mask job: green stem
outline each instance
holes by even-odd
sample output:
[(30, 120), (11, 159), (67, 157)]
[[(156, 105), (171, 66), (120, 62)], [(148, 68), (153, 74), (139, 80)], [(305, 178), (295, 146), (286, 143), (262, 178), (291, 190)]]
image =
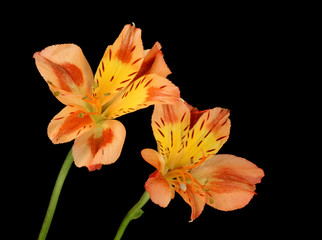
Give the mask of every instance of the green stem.
[(53, 216), (56, 208), (60, 193), (66, 177), (73, 162), (72, 150), (70, 150), (64, 162), (56, 181), (51, 197), (50, 201), (44, 221), (40, 232), (38, 238), (38, 240), (45, 240), (50, 226), (52, 221)]
[(124, 218), (120, 226), (114, 239), (115, 240), (120, 240), (126, 228), (131, 220), (139, 218), (143, 213), (142, 209), (141, 208), (147, 203), (150, 198), (149, 192), (145, 191), (142, 196), (140, 200), (131, 208)]

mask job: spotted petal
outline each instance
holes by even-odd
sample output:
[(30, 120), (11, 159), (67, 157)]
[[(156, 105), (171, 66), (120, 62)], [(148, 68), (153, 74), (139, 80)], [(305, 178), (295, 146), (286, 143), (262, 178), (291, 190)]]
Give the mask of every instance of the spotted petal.
[(40, 52), (36, 52), (33, 57), (35, 57), (36, 65), (40, 73), (49, 85), (50, 89), (57, 98), (60, 101), (65, 104), (74, 104), (83, 105), (81, 99), (90, 89), (92, 85), (93, 75), (91, 68), (81, 50), (77, 45), (71, 44), (63, 44), (59, 45), (54, 45), (46, 48)]
[(173, 104), (177, 102), (180, 97), (180, 93), (178, 88), (167, 79), (158, 75), (154, 74), (150, 74), (143, 76), (133, 82), (120, 92), (108, 103), (103, 115), (110, 120), (123, 115), (146, 107), (155, 104)]
[(184, 147), (185, 145), (184, 154), (179, 162), (178, 161), (176, 166), (184, 166), (194, 164), (202, 160), (204, 156), (210, 157), (217, 153), (219, 150), (228, 139), (230, 131), (230, 127), (229, 110), (218, 107), (210, 110), (203, 111), (198, 118), (199, 119), (195, 119), (195, 114), (191, 113), (191, 123), (190, 123), (192, 127), (189, 131), (185, 140)]
[(220, 154), (214, 156), (202, 164), (191, 171), (191, 175), (202, 184), (204, 184), (207, 195), (207, 204), (219, 210), (228, 211), (238, 209), (244, 207), (251, 200), (255, 193), (255, 184), (260, 183), (264, 174), (263, 170), (259, 168), (254, 164), (245, 159), (227, 154)]
[(115, 94), (128, 85), (134, 78), (140, 69), (144, 55), (143, 46), (141, 38), (141, 30), (134, 26), (126, 25), (112, 46), (108, 46), (101, 61), (94, 77), (93, 94), (96, 97), (101, 98), (103, 103), (107, 101)]
[(51, 121), (48, 127), (48, 135), (52, 142), (56, 144), (57, 143), (63, 143), (68, 142), (72, 140), (93, 128), (95, 125), (95, 123), (89, 115), (83, 114), (86, 112), (82, 108), (74, 106), (67, 106), (61, 110)]
[(124, 143), (126, 132), (124, 127), (122, 123), (116, 120), (106, 120), (94, 129), (91, 130), (76, 139), (73, 148), (73, 153), (75, 164), (79, 167), (86, 166), (90, 171), (98, 169), (103, 165), (108, 164), (114, 163), (119, 157)]
[(157, 142), (158, 147), (158, 151), (165, 159), (167, 168), (173, 168), (177, 161), (180, 160), (183, 153), (184, 143), (185, 143), (184, 139), (186, 138), (190, 125), (190, 111), (181, 99), (176, 104), (170, 105), (156, 105), (152, 117), (152, 125), (153, 133)]
[(161, 44), (157, 41), (154, 46), (149, 50), (145, 50), (145, 56), (140, 69), (135, 78), (137, 79), (138, 78), (144, 75), (153, 73), (163, 77), (167, 77), (171, 72), (164, 60), (162, 51), (161, 50)]
[(191, 208), (191, 222), (195, 220), (202, 212), (204, 208), (206, 201), (206, 197), (204, 193), (194, 193), (194, 191), (189, 187), (186, 188), (185, 191), (180, 188), (177, 185), (176, 190), (181, 196), (183, 198), (185, 202), (189, 204)]

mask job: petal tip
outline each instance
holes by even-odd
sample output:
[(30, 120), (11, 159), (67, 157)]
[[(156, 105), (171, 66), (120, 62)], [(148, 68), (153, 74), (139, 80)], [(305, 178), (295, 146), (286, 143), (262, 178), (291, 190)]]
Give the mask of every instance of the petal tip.
[(147, 181), (146, 180), (145, 187), (146, 191), (148, 191), (152, 202), (164, 208), (168, 206), (171, 200), (171, 188), (168, 182), (161, 173), (157, 170), (156, 171), (152, 173)]
[(102, 164), (97, 164), (93, 165), (87, 166), (88, 169), (91, 173), (91, 171), (100, 170), (102, 166)]

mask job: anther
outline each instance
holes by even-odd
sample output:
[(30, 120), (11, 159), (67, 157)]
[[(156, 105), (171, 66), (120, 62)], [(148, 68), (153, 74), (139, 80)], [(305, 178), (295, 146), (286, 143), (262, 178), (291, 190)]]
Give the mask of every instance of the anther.
[(186, 191), (186, 185), (183, 183), (182, 184), (181, 182), (180, 187), (183, 191)]
[(93, 88), (94, 90), (99, 87), (99, 84), (98, 83), (94, 83), (92, 86), (92, 90)]

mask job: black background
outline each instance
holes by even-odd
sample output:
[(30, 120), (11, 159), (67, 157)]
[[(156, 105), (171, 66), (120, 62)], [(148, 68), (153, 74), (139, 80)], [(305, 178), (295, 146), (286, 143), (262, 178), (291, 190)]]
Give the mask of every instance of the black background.
[[(32, 58), (33, 53), (53, 44), (66, 43), (75, 43), (81, 47), (94, 72), (107, 46), (113, 43), (125, 24), (134, 22), (138, 28), (142, 28), (142, 38), (145, 49), (151, 48), (156, 40), (161, 43), (165, 59), (172, 73), (168, 78), (180, 88), (182, 98), (200, 110), (218, 107), (230, 108), (232, 125), (230, 137), (219, 153), (233, 154), (248, 159), (264, 170), (266, 175), (257, 187), (257, 194), (246, 208), (230, 212), (223, 212), (206, 206), (202, 214), (193, 223), (189, 223), (191, 210), (178, 194), (165, 210), (149, 201), (145, 207), (142, 217), (130, 223), (122, 239), (218, 239), (222, 237), (229, 239), (242, 237), (254, 239), (264, 235), (274, 236), (279, 230), (278, 221), (284, 221), (283, 216), (276, 212), (281, 204), (276, 184), (278, 174), (278, 142), (284, 135), (276, 128), (282, 121), (280, 117), (288, 103), (280, 98), (285, 73), (279, 72), (285, 65), (287, 47), (287, 36), (292, 26), (291, 20), (283, 17), (283, 11), (277, 6), (203, 5), (197, 7), (191, 4), (176, 6), (160, 4), (156, 6), (142, 5), (139, 12), (135, 3), (125, 4), (121, 7), (97, 5), (80, 10), (76, 7), (56, 6), (41, 6), (31, 13), (27, 23), (29, 32), (20, 38), (26, 39), (31, 48), (25, 57), (32, 75), (24, 75), (24, 82), (29, 90), (23, 92), (28, 100), (29, 111), (24, 120), (24, 134), (27, 147), (22, 160), (29, 159), (25, 171), (29, 175), (24, 179), (29, 190), (24, 199), (25, 222), (27, 226), (26, 239), (36, 239), (42, 224), (55, 181), (65, 157), (73, 143), (53, 145), (47, 136), (47, 128), (49, 121), (64, 107), (50, 92), (45, 82), (39, 74)], [(118, 227), (128, 210), (137, 202), (144, 191), (144, 182), (155, 169), (142, 159), (140, 151), (145, 148), (157, 148), (152, 132), (150, 123), (153, 106), (118, 118), (126, 126), (127, 134), (122, 154), (115, 164), (103, 166), (100, 171), (90, 172), (85, 168), (79, 168), (72, 166), (65, 182), (47, 240), (60, 239), (113, 239)]]

